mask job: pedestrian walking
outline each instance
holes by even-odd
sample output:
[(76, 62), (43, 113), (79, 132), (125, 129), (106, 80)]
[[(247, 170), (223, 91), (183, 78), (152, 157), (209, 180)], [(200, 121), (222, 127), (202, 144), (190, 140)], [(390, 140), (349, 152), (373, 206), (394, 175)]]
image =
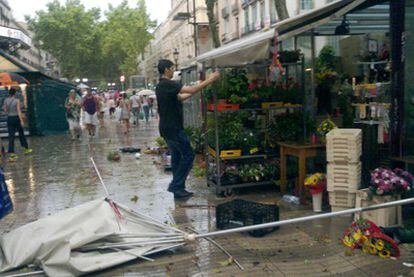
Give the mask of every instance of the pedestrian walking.
[(120, 119), (122, 123), (123, 123), (125, 128), (124, 130), (124, 134), (128, 134), (129, 133), (130, 125), (130, 118), (131, 106), (130, 101), (127, 96), (127, 93), (122, 93), (120, 98), (119, 105), (120, 110), (121, 108), (120, 115)]
[(115, 116), (116, 106), (116, 103), (113, 97), (114, 96), (111, 96), (107, 103), (108, 103), (108, 105), (110, 117), (112, 120)]
[(148, 124), (149, 118), (149, 108), (150, 110), (149, 105), (148, 96), (146, 95), (144, 95), (142, 101), (142, 106), (144, 113), (145, 120)]
[(132, 112), (134, 121), (133, 122), (134, 125), (139, 125), (139, 121), (140, 107), (140, 101), (139, 96), (136, 95), (136, 91), (133, 91), (133, 94), (131, 98), (130, 97), (131, 102)]
[(83, 115), (83, 121), (86, 126), (86, 128), (90, 137), (94, 137), (96, 132), (96, 127), (99, 123), (97, 114), (99, 106), (98, 100), (97, 99), (92, 93), (90, 89), (87, 89), (87, 92), (83, 99), (82, 103)]
[(104, 123), (105, 107), (105, 99), (103, 94), (99, 95), (97, 97), (99, 105), (99, 114), (98, 116), (101, 128), (102, 127), (104, 127)]
[(148, 98), (149, 112), (151, 117), (154, 117), (153, 108), (154, 103), (154, 99), (150, 97)]
[(159, 126), (160, 135), (165, 139), (171, 154), (171, 161), (173, 178), (167, 190), (173, 193), (176, 199), (192, 197), (193, 193), (186, 191), (185, 186), (186, 179), (192, 167), (195, 155), (188, 138), (184, 131), (183, 116), (183, 109), (182, 102), (203, 89), (217, 80), (220, 76), (219, 72), (212, 73), (208, 79), (194, 86), (183, 86), (181, 83), (171, 80), (174, 73), (174, 63), (168, 60), (160, 60), (158, 64), (158, 70), (161, 76), (159, 83), (156, 88), (156, 94), (158, 105), (158, 111), (160, 119)]
[(27, 154), (31, 153), (33, 151), (29, 147), (25, 136), (23, 127), (24, 125), (24, 119), (23, 115), (21, 111), (21, 104), (20, 100), (16, 96), (16, 89), (12, 87), (9, 90), (9, 97), (5, 99), (3, 107), (4, 112), (7, 114), (7, 123), (8, 133), (9, 139), (8, 152), (9, 153), (14, 155), (15, 150), (14, 147), (14, 142), (16, 130), (18, 132), (21, 146), (24, 148), (24, 153)]
[(72, 140), (75, 140), (76, 138), (80, 138), (81, 132), (80, 122), (81, 108), (81, 100), (74, 89), (72, 89), (69, 93), (68, 97), (65, 102), (66, 114), (66, 118), (69, 125), (69, 128), (71, 135)]

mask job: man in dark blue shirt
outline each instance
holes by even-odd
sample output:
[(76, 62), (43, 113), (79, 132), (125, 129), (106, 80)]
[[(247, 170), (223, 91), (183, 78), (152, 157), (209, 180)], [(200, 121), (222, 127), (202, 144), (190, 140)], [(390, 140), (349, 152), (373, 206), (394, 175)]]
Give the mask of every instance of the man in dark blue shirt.
[(158, 70), (161, 76), (159, 83), (156, 88), (156, 94), (158, 106), (158, 110), (160, 119), (159, 126), (160, 134), (165, 140), (170, 150), (172, 167), (173, 179), (168, 187), (168, 191), (173, 193), (176, 199), (190, 197), (194, 194), (185, 190), (185, 181), (192, 167), (194, 159), (194, 152), (191, 147), (190, 142), (184, 131), (183, 120), (183, 111), (182, 102), (211, 84), (219, 78), (220, 74), (217, 72), (211, 74), (208, 79), (194, 86), (184, 86), (178, 82), (171, 80), (174, 73), (174, 63), (168, 60), (160, 60), (158, 66)]

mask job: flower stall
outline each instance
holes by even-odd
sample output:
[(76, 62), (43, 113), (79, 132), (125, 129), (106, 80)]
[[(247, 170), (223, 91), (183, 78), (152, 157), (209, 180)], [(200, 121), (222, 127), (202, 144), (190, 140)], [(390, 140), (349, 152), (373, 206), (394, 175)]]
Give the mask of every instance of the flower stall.
[[(208, 183), (216, 188), (216, 194), (230, 194), (234, 188), (265, 185), (278, 184), (280, 179), (279, 148), (278, 141), (303, 141), (306, 136), (306, 130), (312, 129), (312, 122), (308, 122), (303, 111), (304, 87), (302, 81), (304, 74), (303, 60), (301, 56), (293, 55), (284, 58), (292, 63), (279, 65), (283, 68), (297, 67), (301, 70), (285, 71), (275, 79), (267, 65), (253, 65), (235, 68), (221, 68), (221, 80), (205, 90), (206, 116), (206, 141), (207, 149), (206, 154)], [(288, 51), (284, 51), (287, 56)]]

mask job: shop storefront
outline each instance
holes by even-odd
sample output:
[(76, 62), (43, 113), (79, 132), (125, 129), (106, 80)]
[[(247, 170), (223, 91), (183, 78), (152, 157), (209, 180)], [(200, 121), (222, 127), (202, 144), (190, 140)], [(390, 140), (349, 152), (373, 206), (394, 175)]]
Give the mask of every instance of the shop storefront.
[(405, 15), (405, 49), (404, 53), (405, 57), (405, 95), (404, 99), (405, 105), (405, 128), (406, 138), (404, 142), (404, 145), (406, 149), (405, 154), (408, 155), (414, 155), (414, 77), (414, 51), (411, 50), (414, 49), (414, 0), (406, 0)]

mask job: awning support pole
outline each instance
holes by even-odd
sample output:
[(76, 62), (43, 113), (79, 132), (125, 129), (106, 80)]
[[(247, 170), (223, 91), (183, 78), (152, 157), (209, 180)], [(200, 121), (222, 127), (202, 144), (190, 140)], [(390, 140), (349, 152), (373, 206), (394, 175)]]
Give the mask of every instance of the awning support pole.
[(315, 102), (315, 94), (316, 90), (315, 77), (316, 61), (316, 57), (315, 40), (314, 32), (312, 29), (311, 38), (310, 36), (311, 42), (311, 62), (312, 66), (311, 75), (311, 89), (309, 102), (310, 108), (310, 114), (313, 119), (316, 115)]

